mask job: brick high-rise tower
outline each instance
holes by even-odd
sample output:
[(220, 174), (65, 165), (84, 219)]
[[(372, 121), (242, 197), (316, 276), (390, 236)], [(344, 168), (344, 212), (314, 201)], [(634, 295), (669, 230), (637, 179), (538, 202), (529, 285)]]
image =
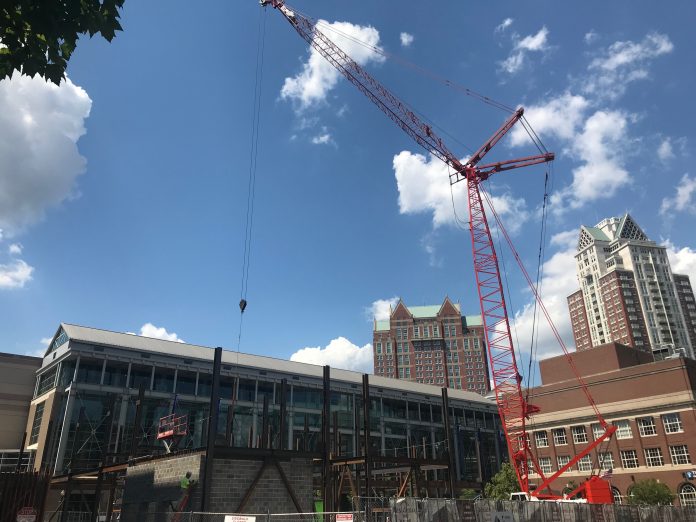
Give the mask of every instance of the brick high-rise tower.
[(441, 305), (408, 307), (400, 300), (386, 321), (374, 321), (373, 341), (374, 371), (376, 375), (471, 391), (484, 394), (490, 390), (484, 332), (480, 316), (461, 316), (460, 304), (453, 304), (448, 297)]
[(605, 219), (594, 227), (581, 226), (576, 257), (577, 275), (581, 289), (567, 297), (577, 350), (583, 350), (615, 341), (650, 353), (659, 359), (675, 354), (682, 354), (693, 358), (696, 338), (696, 306), (688, 276), (673, 274), (665, 248), (650, 240), (629, 214)]

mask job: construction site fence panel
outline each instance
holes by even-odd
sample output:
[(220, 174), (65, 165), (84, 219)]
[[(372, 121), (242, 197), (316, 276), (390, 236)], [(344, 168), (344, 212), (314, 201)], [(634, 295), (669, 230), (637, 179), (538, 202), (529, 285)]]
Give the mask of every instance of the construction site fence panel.
[[(251, 514), (184, 512), (142, 512), (129, 521), (115, 513), (109, 522), (692, 522), (696, 521), (696, 507), (607, 505), (549, 502), (521, 502), (486, 500), (419, 499), (413, 498), (389, 499), (356, 499), (353, 503), (366, 507), (362, 511), (322, 513), (261, 513)], [(106, 522), (106, 514), (100, 514), (97, 521), (92, 521), (90, 512), (67, 512), (62, 519), (59, 512), (50, 522)]]
[(607, 505), (560, 502), (522, 502), (487, 500), (461, 500), (428, 498), (422, 499), (409, 497), (388, 499), (376, 497), (372, 498), (353, 498), (354, 511), (362, 508), (367, 522), (596, 522), (696, 522), (696, 507)]

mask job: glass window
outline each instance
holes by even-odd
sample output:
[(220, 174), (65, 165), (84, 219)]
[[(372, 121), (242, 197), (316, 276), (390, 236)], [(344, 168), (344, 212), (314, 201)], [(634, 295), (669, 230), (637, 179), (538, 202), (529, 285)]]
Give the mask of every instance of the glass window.
[(696, 487), (691, 484), (685, 484), (680, 487), (679, 492), (679, 497), (681, 506), (696, 506)]
[(540, 457), (538, 460), (539, 466), (542, 473), (547, 474), (551, 473), (552, 469), (551, 462), (551, 458), (549, 457)]
[(629, 469), (634, 468), (638, 468), (639, 464), (636, 450), (621, 450), (620, 455), (623, 468)]
[(606, 471), (614, 468), (613, 454), (610, 452), (598, 453), (598, 457), (600, 469)]
[(41, 402), (36, 405), (32, 427), (29, 440), (29, 445), (34, 444), (38, 442), (39, 431), (40, 429), (42, 418), (44, 412), (45, 402)]
[(80, 359), (77, 375), (77, 382), (91, 384), (101, 384), (101, 378), (103, 365), (103, 361), (86, 359)]
[(662, 419), (664, 427), (666, 433), (678, 433), (683, 431), (683, 427), (679, 413), (670, 413), (668, 414), (662, 415)]
[(74, 376), (75, 364), (75, 360), (62, 361), (61, 365), (60, 375), (59, 382), (59, 386), (65, 387), (69, 386), (72, 382)]
[(409, 420), (413, 420), (417, 421), (420, 420), (420, 416), (418, 413), (418, 403), (416, 402), (409, 402), (408, 405), (408, 416)]
[(623, 504), (624, 502), (624, 498), (619, 489), (615, 487), (611, 487), (614, 504), (619, 505)]
[(163, 392), (172, 393), (174, 384), (174, 375), (175, 371), (173, 369), (165, 368), (156, 368), (155, 370), (154, 385), (153, 389), (156, 391)]
[(546, 431), (539, 431), (534, 433), (535, 437), (536, 448), (537, 447), (539, 448), (544, 447), (548, 447), (548, 435)]
[[(248, 379), (240, 379), (238, 391), (238, 400), (240, 401), (255, 402), (256, 386), (256, 381)], [(299, 389), (295, 387), (295, 394), (297, 394)], [(297, 403), (296, 406), (300, 406)]]
[[(234, 394), (234, 390), (235, 380), (233, 377), (221, 375), (220, 378), (220, 397), (223, 399), (232, 399)], [(289, 388), (286, 388), (286, 397), (288, 400), (290, 396), (289, 392)]]
[(664, 465), (664, 461), (662, 453), (661, 448), (645, 448), (644, 451), (645, 455), (646, 463), (648, 467), (655, 467)]
[(127, 383), (126, 383), (128, 368), (128, 364), (116, 361), (107, 361), (106, 368), (105, 368), (103, 384), (106, 386), (122, 387), (126, 387)]
[(568, 464), (570, 461), (570, 456), (564, 455), (558, 455), (557, 458), (558, 469), (560, 469), (564, 466)]
[(669, 447), (671, 460), (673, 465), (686, 464), (691, 464), (691, 461), (687, 445), (676, 445)]
[(54, 388), (57, 374), (57, 370), (58, 366), (57, 365), (40, 375), (38, 385), (36, 396), (40, 396)]
[(177, 394), (188, 395), (195, 395), (196, 377), (196, 373), (192, 371), (179, 370), (177, 374), (176, 391)]
[(586, 430), (585, 426), (573, 426), (571, 429), (573, 438), (573, 442), (577, 444), (580, 443), (587, 443), (588, 439)]
[(617, 427), (616, 434), (616, 439), (625, 439), (632, 438), (632, 432), (629, 420), (618, 420), (613, 422), (613, 425)]
[(437, 405), (431, 405), (432, 413), (432, 422), (435, 423), (442, 423), (442, 411), (441, 406)]
[(145, 390), (149, 390), (151, 383), (152, 367), (148, 366), (132, 365), (131, 368), (130, 383), (129, 388), (139, 389), (140, 385), (144, 385)]
[(590, 455), (586, 455), (579, 459), (578, 462), (578, 471), (579, 471), (583, 472), (592, 471), (592, 461)]
[(257, 402), (261, 404), (263, 403), (265, 397), (267, 397), (269, 405), (274, 403), (274, 383), (265, 381), (258, 381), (257, 396)]
[(383, 413), (384, 417), (392, 418), (405, 419), (406, 417), (406, 402), (402, 400), (385, 398), (383, 400)]
[(566, 432), (564, 428), (559, 428), (561, 429), (554, 429), (553, 432), (554, 444), (557, 445), (566, 445), (567, 443), (567, 439)]
[(592, 424), (592, 426), (593, 436), (595, 440), (599, 439), (605, 432), (604, 428), (599, 424), (595, 423), (596, 424)]
[(318, 409), (322, 409), (322, 390), (316, 389), (304, 388), (295, 386), (293, 389), (293, 396), (294, 406), (303, 408)]
[(198, 377), (198, 384), (197, 395), (204, 397), (210, 397), (212, 390), (212, 374), (205, 373), (203, 372), (199, 372)]
[(644, 418), (638, 418), (637, 421), (639, 432), (641, 437), (657, 435), (655, 423), (653, 417), (646, 417)]

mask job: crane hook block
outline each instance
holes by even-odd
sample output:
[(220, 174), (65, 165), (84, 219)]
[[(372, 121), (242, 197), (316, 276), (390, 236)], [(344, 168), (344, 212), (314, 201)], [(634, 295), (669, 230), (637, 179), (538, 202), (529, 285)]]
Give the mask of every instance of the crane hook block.
[(245, 299), (241, 299), (239, 303), (239, 307), (241, 312), (243, 313), (245, 310), (247, 305), (247, 301)]

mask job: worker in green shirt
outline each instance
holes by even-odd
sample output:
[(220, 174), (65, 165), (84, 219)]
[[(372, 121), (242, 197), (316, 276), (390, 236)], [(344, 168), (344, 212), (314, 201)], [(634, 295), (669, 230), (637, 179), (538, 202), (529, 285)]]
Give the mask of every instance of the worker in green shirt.
[(173, 511), (177, 512), (183, 510), (188, 502), (189, 498), (188, 499), (191, 488), (195, 485), (195, 480), (191, 479), (192, 474), (189, 470), (185, 475), (180, 481), (181, 497), (176, 508), (171, 502), (170, 504)]
[(191, 472), (189, 470), (181, 480), (180, 483), (180, 487), (182, 490), (182, 492), (187, 493), (192, 484), (191, 476), (192, 476)]

